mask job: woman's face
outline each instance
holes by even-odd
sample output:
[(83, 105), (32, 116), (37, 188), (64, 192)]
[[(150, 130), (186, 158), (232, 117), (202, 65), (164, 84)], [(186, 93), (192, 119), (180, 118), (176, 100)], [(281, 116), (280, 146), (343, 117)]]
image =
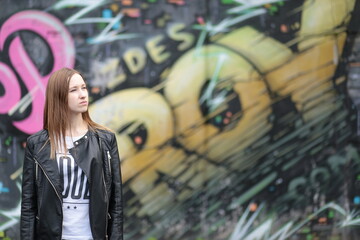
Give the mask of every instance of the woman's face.
[(70, 112), (76, 114), (86, 112), (88, 108), (88, 93), (85, 82), (84, 81), (82, 77), (78, 74), (74, 74), (70, 79), (69, 84), (68, 100), (68, 104)]

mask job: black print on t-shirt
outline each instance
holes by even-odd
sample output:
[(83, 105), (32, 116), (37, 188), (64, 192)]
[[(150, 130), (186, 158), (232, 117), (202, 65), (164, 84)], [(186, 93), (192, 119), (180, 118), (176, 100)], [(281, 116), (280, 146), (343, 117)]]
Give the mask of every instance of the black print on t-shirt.
[[(59, 160), (59, 164), (60, 178), (63, 179), (63, 186), (67, 188), (62, 193), (64, 199), (68, 198), (70, 193), (71, 195), (71, 199), (88, 199), (90, 198), (88, 181), (85, 181), (85, 175), (84, 173), (77, 165), (73, 166), (71, 165), (75, 162), (71, 160), (69, 156), (61, 156)], [(71, 184), (72, 175), (74, 175), (73, 184)], [(84, 196), (82, 196), (83, 190), (84, 186), (85, 188)], [(80, 179), (79, 180), (79, 176), (78, 172), (81, 171)], [(63, 177), (67, 175), (67, 178)], [(71, 170), (74, 169), (74, 171)]]

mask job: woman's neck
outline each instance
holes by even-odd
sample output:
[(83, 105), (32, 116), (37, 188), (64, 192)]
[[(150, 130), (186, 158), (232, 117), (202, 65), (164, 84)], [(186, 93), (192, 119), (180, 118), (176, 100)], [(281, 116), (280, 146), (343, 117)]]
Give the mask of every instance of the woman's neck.
[(88, 126), (86, 122), (83, 119), (81, 114), (75, 116), (72, 116), (70, 119), (69, 123), (69, 127), (66, 131), (66, 136), (74, 136), (72, 137), (80, 136), (84, 134), (88, 131)]

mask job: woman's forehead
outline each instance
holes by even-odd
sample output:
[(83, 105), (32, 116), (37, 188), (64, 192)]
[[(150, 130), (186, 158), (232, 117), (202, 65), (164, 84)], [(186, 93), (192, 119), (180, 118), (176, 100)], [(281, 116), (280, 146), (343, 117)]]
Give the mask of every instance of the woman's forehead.
[(84, 79), (80, 76), (82, 75), (80, 75), (76, 73), (76, 74), (73, 75), (70, 79), (69, 83), (69, 87), (81, 85), (85, 84)]

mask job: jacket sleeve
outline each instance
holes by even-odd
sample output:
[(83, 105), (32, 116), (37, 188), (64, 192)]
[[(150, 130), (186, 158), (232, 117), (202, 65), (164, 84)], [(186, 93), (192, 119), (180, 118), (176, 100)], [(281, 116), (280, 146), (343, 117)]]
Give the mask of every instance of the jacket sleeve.
[(117, 143), (116, 139), (114, 134), (112, 134), (112, 138), (110, 148), (111, 164), (112, 182), (111, 193), (109, 207), (109, 213), (111, 217), (109, 222), (110, 226), (108, 228), (110, 232), (107, 232), (111, 240), (123, 240), (123, 206), (122, 185), (121, 172), (120, 161)]
[(20, 230), (21, 240), (31, 240), (35, 239), (35, 225), (37, 209), (37, 201), (35, 185), (35, 160), (33, 159), (32, 148), (29, 141), (28, 139), (27, 144), (25, 151), (23, 167), (22, 184), (22, 198), (21, 207)]

